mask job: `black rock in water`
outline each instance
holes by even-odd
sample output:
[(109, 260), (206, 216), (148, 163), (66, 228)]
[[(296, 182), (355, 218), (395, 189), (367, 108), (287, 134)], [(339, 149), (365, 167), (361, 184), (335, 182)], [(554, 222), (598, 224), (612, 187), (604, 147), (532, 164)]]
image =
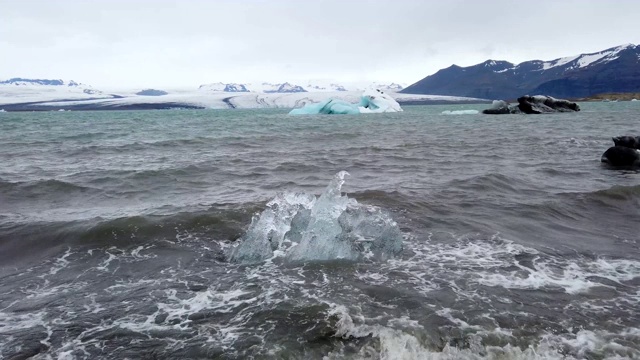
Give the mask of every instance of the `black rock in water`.
[(552, 97), (542, 95), (530, 96), (526, 95), (517, 99), (518, 103), (517, 105), (512, 105), (503, 100), (494, 101), (492, 108), (483, 110), (483, 114), (518, 114), (522, 113), (529, 114), (536, 114), (560, 112), (573, 112), (580, 111), (579, 105), (573, 102), (561, 99), (556, 99)]
[(573, 112), (580, 111), (579, 105), (573, 102), (561, 99), (556, 99), (552, 97), (542, 95), (530, 96), (526, 95), (517, 99), (518, 103), (518, 107), (523, 113), (530, 114), (535, 114), (559, 112)]
[(620, 167), (640, 167), (640, 153), (638, 150), (623, 146), (615, 146), (610, 148), (601, 156), (601, 162), (609, 164), (613, 166)]
[(640, 149), (640, 136), (636, 137), (630, 136), (619, 136), (617, 137), (613, 137), (612, 139), (616, 147), (617, 146), (621, 146), (636, 149)]

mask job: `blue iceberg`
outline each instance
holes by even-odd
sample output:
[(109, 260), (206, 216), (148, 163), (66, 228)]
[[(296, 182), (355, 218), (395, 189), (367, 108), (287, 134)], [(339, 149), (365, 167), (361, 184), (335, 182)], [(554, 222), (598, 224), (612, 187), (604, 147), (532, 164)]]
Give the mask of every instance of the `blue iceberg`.
[(304, 107), (291, 110), (289, 114), (292, 115), (302, 115), (325, 114), (360, 114), (359, 105), (349, 103), (343, 100), (335, 99), (330, 99), (317, 103), (313, 103), (305, 105)]
[(397, 101), (387, 94), (378, 89), (367, 89), (362, 95), (358, 104), (354, 104), (340, 99), (330, 99), (317, 103), (306, 104), (304, 107), (291, 110), (289, 115), (304, 115), (327, 114), (352, 114), (371, 113), (394, 112), (399, 112), (403, 111)]

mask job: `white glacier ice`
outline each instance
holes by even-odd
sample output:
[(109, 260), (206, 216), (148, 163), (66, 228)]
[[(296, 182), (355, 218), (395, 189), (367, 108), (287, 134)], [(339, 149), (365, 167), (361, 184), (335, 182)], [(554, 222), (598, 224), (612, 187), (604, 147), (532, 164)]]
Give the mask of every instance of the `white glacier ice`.
[(291, 110), (289, 114), (294, 115), (334, 114), (349, 114), (372, 113), (395, 112), (399, 112), (403, 111), (398, 102), (389, 95), (378, 89), (366, 89), (363, 93), (358, 104), (350, 103), (343, 100), (335, 99), (330, 99), (317, 103), (308, 104), (301, 108)]
[(347, 172), (341, 171), (335, 175), (330, 184), (318, 198), (308, 194), (281, 194), (268, 203), (266, 209), (259, 215), (254, 217), (248, 230), (242, 237), (239, 244), (230, 251), (230, 261), (249, 264), (280, 257), (289, 262), (322, 261), (342, 259), (356, 261), (365, 258), (386, 259), (401, 252), (403, 236), (396, 223), (387, 214), (377, 207), (363, 205), (341, 193), (341, 189)]
[(479, 111), (477, 110), (470, 109), (468, 110), (446, 110), (441, 113), (444, 115), (470, 115), (479, 114)]

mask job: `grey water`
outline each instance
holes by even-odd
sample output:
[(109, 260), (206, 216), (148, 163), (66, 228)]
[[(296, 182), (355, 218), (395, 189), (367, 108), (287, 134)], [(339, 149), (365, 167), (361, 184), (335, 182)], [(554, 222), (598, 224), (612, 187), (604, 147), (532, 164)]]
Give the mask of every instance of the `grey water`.
[[(538, 358), (591, 359), (640, 358), (640, 172), (632, 169), (612, 169), (600, 163), (600, 157), (617, 135), (640, 135), (638, 102), (582, 103), (582, 112), (541, 115), (442, 114), (450, 110), (483, 109), (486, 105), (406, 106), (403, 113), (332, 116), (289, 116), (286, 109), (0, 113), (0, 359), (121, 359), (125, 358), (236, 359), (469, 359)], [(320, 197), (339, 171), (348, 171), (341, 195), (363, 209), (386, 213), (402, 236), (402, 250), (392, 257), (286, 262), (267, 256), (252, 264), (232, 261), (229, 255), (274, 199), (289, 196)]]

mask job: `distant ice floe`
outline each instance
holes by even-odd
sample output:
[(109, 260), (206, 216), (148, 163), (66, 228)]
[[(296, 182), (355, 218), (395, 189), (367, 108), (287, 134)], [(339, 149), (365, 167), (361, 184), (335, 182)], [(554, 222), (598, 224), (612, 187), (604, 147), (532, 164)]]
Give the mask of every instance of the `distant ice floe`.
[(477, 110), (473, 110), (469, 109), (471, 110), (446, 110), (442, 112), (442, 114), (447, 115), (472, 115), (479, 114), (479, 111)]
[(306, 104), (304, 107), (291, 110), (289, 114), (294, 115), (334, 114), (351, 114), (372, 113), (395, 112), (402, 112), (403, 110), (397, 101), (389, 95), (378, 89), (366, 89), (360, 98), (360, 102), (356, 104), (347, 102), (343, 100), (331, 98), (317, 103)]
[(310, 194), (280, 194), (267, 204), (267, 209), (253, 219), (249, 228), (236, 247), (231, 250), (230, 261), (242, 263), (257, 263), (269, 259), (282, 258), (286, 261), (291, 262), (340, 260), (350, 260), (354, 261), (366, 258), (384, 259), (399, 254), (402, 250), (403, 235), (395, 221), (379, 208), (360, 204), (355, 200), (341, 194), (341, 190), (347, 171), (338, 172), (323, 193), (318, 198)]

